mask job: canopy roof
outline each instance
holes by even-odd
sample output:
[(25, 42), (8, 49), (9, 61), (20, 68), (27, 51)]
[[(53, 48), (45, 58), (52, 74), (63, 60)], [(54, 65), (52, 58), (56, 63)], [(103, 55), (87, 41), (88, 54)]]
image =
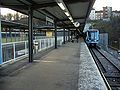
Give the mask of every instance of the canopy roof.
[(23, 24), (15, 22), (8, 21), (4, 20), (1, 20), (1, 23), (2, 27), (9, 27), (18, 29), (22, 28), (25, 29), (23, 28), (28, 28), (28, 25), (27, 24)]
[[(57, 0), (2, 0), (1, 2), (1, 6), (4, 7), (9, 8), (15, 10), (24, 14), (28, 14), (28, 11), (29, 7), (32, 7), (33, 11), (34, 9), (33, 15), (34, 17), (43, 21), (46, 21), (46, 16), (54, 20), (54, 19), (57, 20), (58, 23), (56, 24), (59, 26), (64, 26), (66, 28), (72, 28), (75, 26), (72, 23), (63, 11), (58, 5), (56, 1)], [(80, 22), (81, 27), (84, 27), (86, 20), (95, 1), (96, 0), (63, 0), (63, 1), (67, 8), (74, 21)]]

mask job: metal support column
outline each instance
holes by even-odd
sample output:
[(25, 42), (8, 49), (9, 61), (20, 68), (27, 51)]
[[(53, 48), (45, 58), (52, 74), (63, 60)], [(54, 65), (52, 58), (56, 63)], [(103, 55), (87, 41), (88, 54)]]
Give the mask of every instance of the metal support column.
[(74, 31), (74, 38), (76, 35), (76, 31)]
[(8, 32), (7, 28), (5, 28), (6, 36), (6, 44), (8, 42), (7, 38), (8, 38), (7, 32)]
[(70, 29), (68, 29), (68, 42), (70, 42)]
[(73, 32), (71, 30), (71, 41), (73, 38)]
[(16, 34), (16, 30), (15, 33), (15, 43), (16, 41), (16, 37), (17, 39)]
[(33, 40), (35, 40), (35, 28), (33, 31)]
[(21, 41), (21, 32), (20, 34), (21, 30), (20, 28), (19, 30), (19, 39), (17, 40)]
[(55, 32), (54, 30), (55, 36), (55, 49), (57, 49), (57, 24), (56, 20), (54, 20), (54, 24)]
[(29, 28), (27, 29), (29, 29), (28, 33), (28, 37), (29, 51), (29, 62), (33, 62), (33, 11), (31, 7), (29, 7), (28, 16), (28, 24)]
[(65, 27), (63, 30), (63, 44), (65, 44)]
[(9, 27), (9, 31), (10, 37), (10, 42), (12, 42), (12, 28)]
[(3, 62), (2, 57), (2, 43), (1, 30), (1, 8), (0, 10), (0, 64), (4, 63)]

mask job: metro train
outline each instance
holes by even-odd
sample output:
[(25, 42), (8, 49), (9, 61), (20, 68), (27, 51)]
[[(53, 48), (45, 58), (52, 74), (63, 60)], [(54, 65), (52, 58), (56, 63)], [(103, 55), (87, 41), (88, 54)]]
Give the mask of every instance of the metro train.
[(97, 29), (90, 29), (85, 32), (86, 33), (86, 37), (85, 40), (88, 46), (96, 46), (99, 42), (99, 37), (100, 39), (99, 34), (99, 30)]

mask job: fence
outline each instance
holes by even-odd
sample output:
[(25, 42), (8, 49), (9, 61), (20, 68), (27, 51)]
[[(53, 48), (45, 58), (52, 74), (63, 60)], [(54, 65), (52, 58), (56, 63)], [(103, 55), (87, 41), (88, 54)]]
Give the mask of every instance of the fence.
[(110, 46), (109, 45), (107, 49), (108, 53), (110, 53), (111, 54), (118, 59), (120, 59), (120, 54), (119, 50)]
[[(13, 42), (7, 43), (2, 43), (2, 55), (3, 63), (2, 64), (12, 61), (14, 62), (15, 61), (19, 59), (23, 59), (21, 58), (29, 56), (28, 55), (28, 41), (21, 41), (17, 42)], [(34, 48), (33, 53), (36, 53), (45, 49), (47, 49), (54, 46), (55, 44), (55, 38), (51, 37), (53, 38), (47, 38), (45, 37), (41, 39), (35, 39), (34, 42)], [(57, 44), (58, 46), (62, 45), (63, 41), (63, 36), (62, 38), (61, 36), (57, 38)], [(66, 40), (68, 40), (68, 37), (66, 37)]]

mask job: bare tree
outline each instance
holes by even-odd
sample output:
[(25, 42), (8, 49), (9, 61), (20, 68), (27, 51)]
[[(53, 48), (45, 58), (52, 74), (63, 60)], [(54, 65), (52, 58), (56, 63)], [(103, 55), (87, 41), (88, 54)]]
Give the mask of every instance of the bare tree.
[(5, 16), (3, 15), (1, 15), (1, 19), (4, 20), (5, 20)]
[(20, 20), (20, 16), (18, 12), (17, 13), (13, 15), (14, 20)]
[(7, 20), (11, 21), (13, 17), (14, 16), (10, 13), (9, 12), (6, 16), (6, 20)]

